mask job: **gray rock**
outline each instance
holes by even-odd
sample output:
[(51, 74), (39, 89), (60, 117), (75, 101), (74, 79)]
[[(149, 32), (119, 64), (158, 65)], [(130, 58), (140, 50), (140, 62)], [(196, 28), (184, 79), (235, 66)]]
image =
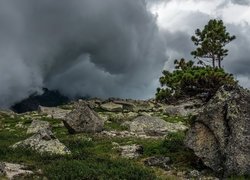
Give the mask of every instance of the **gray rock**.
[(169, 105), (165, 107), (164, 113), (173, 116), (184, 116), (193, 115), (197, 115), (202, 111), (203, 103), (201, 100), (197, 99), (192, 99), (184, 102), (179, 102), (178, 104), (174, 105)]
[(133, 103), (122, 100), (115, 100), (114, 103), (116, 104), (118, 104), (122, 105), (124, 110), (133, 111), (134, 107), (135, 109), (135, 104), (133, 104)]
[(197, 178), (201, 175), (199, 171), (197, 170), (193, 170), (189, 172), (189, 177), (193, 178)]
[(16, 179), (22, 179), (26, 177), (26, 178), (31, 175), (34, 174), (32, 171), (28, 170), (27, 169), (24, 165), (16, 164), (1, 162), (0, 163), (0, 176), (2, 176), (6, 177), (6, 178), (11, 180)]
[(43, 130), (40, 130), (35, 134), (29, 138), (23, 141), (21, 141), (10, 147), (15, 148), (29, 148), (40, 153), (44, 153), (55, 154), (64, 155), (69, 154), (71, 153), (66, 146), (59, 141), (53, 134), (50, 130), (46, 129), (41, 129)]
[(148, 116), (142, 116), (135, 118), (131, 123), (130, 121), (129, 127), (130, 131), (140, 134), (145, 134), (151, 136), (163, 136), (170, 132), (172, 132), (183, 131), (187, 129), (187, 127), (181, 123), (170, 123), (163, 120), (159, 118)]
[(100, 106), (103, 110), (113, 112), (122, 112), (123, 110), (123, 105), (114, 103), (113, 102), (110, 102), (102, 104)]
[(170, 168), (171, 161), (169, 157), (159, 156), (161, 157), (151, 157), (145, 160), (144, 163), (144, 164), (148, 166), (152, 166), (159, 167), (165, 170), (169, 170)]
[(97, 113), (91, 110), (88, 106), (84, 105), (78, 104), (73, 111), (72, 111), (68, 114), (67, 115), (63, 121), (65, 126), (71, 134), (78, 133), (93, 133), (100, 132), (103, 130), (104, 124), (103, 120), (99, 117)]
[(45, 121), (35, 120), (33, 120), (31, 124), (28, 128), (27, 130), (27, 134), (32, 134), (36, 133), (40, 130), (45, 129), (51, 130), (51, 126), (50, 126), (49, 122)]
[(233, 87), (227, 86), (223, 86), (218, 91), (214, 97), (209, 101), (204, 110), (197, 118), (197, 119), (193, 124), (187, 135), (185, 142), (186, 146), (192, 149), (199, 158), (203, 161), (205, 165), (217, 172), (226, 176), (229, 176), (234, 174), (239, 175), (250, 175), (250, 99), (250, 92), (238, 86)]
[(39, 106), (38, 111), (39, 113), (48, 115), (55, 119), (61, 119), (61, 120), (65, 119), (66, 115), (70, 112), (71, 112), (71, 110), (67, 110), (56, 107), (47, 107)]
[(133, 144), (134, 145), (130, 145), (120, 146), (116, 147), (120, 153), (121, 156), (129, 159), (133, 159), (137, 158), (141, 155), (143, 154), (143, 148), (142, 146)]
[(5, 163), (1, 162), (0, 163), (0, 176), (5, 176), (6, 172), (5, 174)]

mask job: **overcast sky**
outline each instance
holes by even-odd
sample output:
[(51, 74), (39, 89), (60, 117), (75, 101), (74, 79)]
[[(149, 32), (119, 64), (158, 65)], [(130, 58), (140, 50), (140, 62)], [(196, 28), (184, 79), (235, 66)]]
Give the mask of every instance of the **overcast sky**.
[(201, 30), (210, 19), (222, 19), (226, 25), (227, 29), (232, 35), (236, 35), (237, 39), (231, 42), (227, 47), (229, 50), (229, 55), (224, 59), (223, 64), (224, 67), (228, 72), (233, 73), (244, 87), (250, 87), (250, 58), (249, 54), (250, 46), (250, 0), (164, 0), (155, 2), (151, 8), (153, 13), (158, 15), (157, 23), (161, 30), (161, 33), (164, 34), (165, 40), (167, 45), (166, 52), (170, 60), (166, 63), (165, 68), (172, 69), (173, 59), (182, 57), (191, 58), (190, 53), (194, 48), (194, 46), (190, 40), (190, 38), (194, 33), (195, 29), (200, 28)]
[(0, 107), (8, 106), (25, 98), (34, 92), (41, 92), (42, 87), (59, 90), (64, 94), (71, 97), (88, 95), (101, 98), (114, 97), (144, 99), (153, 97), (158, 84), (158, 79), (163, 69), (172, 69), (174, 58), (191, 58), (190, 53), (194, 48), (190, 38), (196, 28), (201, 28), (212, 18), (223, 19), (229, 32), (238, 38), (228, 46), (229, 56), (223, 61), (223, 65), (227, 71), (234, 74), (245, 87), (250, 87), (250, 61), (248, 56), (250, 44), (250, 0), (144, 0), (59, 0), (24, 0), (20, 1), (12, 0), (0, 1)]

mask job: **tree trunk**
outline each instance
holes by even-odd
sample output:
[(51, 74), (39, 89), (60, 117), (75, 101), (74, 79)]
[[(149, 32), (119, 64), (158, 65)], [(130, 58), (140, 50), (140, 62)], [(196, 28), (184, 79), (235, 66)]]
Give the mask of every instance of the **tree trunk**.
[(215, 68), (215, 58), (213, 56), (212, 60), (213, 68)]
[(221, 67), (221, 59), (218, 59), (218, 65), (220, 69)]

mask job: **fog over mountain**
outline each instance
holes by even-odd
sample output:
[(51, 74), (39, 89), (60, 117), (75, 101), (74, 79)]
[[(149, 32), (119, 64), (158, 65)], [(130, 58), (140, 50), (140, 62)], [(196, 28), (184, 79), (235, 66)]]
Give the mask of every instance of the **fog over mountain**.
[(0, 1), (0, 107), (7, 107), (27, 97), (34, 92), (42, 92), (43, 87), (53, 90), (58, 90), (65, 95), (70, 97), (83, 96), (101, 97), (105, 98), (110, 97), (133, 98), (140, 99), (153, 97), (163, 68), (172, 69), (173, 59), (182, 57), (191, 58), (190, 53), (194, 48), (190, 38), (196, 28), (202, 28), (210, 18), (218, 18), (223, 19), (230, 33), (236, 35), (237, 39), (229, 45), (229, 56), (223, 62), (225, 69), (235, 75), (245, 87), (250, 87), (250, 62), (249, 57), (250, 35), (250, 7), (249, 0), (242, 0), (238, 1), (230, 0), (125, 0), (27, 0), (17, 1), (13, 0)]
[(9, 0), (0, 2), (0, 88), (0, 106), (7, 106), (27, 97), (31, 92), (40, 91), (42, 87), (46, 87), (50, 89), (57, 89), (66, 95), (73, 97), (77, 96), (118, 97), (143, 98), (151, 96), (155, 88), (160, 73), (166, 59), (164, 42), (160, 36), (156, 22), (156, 18), (149, 10), (144, 0), (62, 0), (58, 1), (44, 0), (23, 0), (21, 1)]

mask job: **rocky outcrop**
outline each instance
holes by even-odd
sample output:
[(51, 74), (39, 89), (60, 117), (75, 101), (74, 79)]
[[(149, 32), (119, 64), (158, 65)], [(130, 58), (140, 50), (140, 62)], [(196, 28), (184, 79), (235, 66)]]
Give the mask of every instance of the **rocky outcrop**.
[(212, 99), (208, 103), (201, 114), (197, 118), (193, 124), (186, 137), (185, 144), (194, 151), (197, 156), (203, 161), (205, 165), (217, 172), (226, 176), (233, 175), (233, 174), (240, 175), (250, 174), (250, 98), (250, 92), (238, 86), (222, 86)]
[(67, 147), (58, 140), (53, 134), (50, 130), (46, 129), (41, 129), (35, 134), (27, 139), (23, 141), (21, 141), (13, 145), (12, 148), (26, 148), (31, 149), (40, 153), (58, 154), (61, 155), (70, 154), (70, 152)]
[(1, 162), (0, 163), (0, 178), (2, 177), (6, 177), (6, 178), (11, 180), (16, 179), (21, 179), (26, 178), (31, 175), (34, 174), (33, 172), (27, 169), (24, 165), (16, 164)]
[(51, 130), (51, 126), (50, 126), (49, 122), (45, 121), (35, 120), (33, 120), (31, 124), (28, 128), (27, 130), (27, 134), (33, 134), (39, 132), (41, 130), (46, 129)]
[(183, 131), (187, 129), (187, 127), (181, 123), (170, 123), (165, 121), (161, 119), (156, 117), (146, 116), (141, 116), (136, 118), (131, 122), (127, 122), (130, 131), (139, 134), (145, 134), (149, 136), (163, 136), (170, 132), (172, 132)]
[(97, 113), (93, 111), (87, 106), (83, 104), (80, 103), (76, 105), (75, 109), (68, 114), (67, 115), (63, 121), (65, 126), (71, 134), (78, 133), (93, 133), (100, 132), (103, 130), (104, 124), (103, 120), (99, 117)]

